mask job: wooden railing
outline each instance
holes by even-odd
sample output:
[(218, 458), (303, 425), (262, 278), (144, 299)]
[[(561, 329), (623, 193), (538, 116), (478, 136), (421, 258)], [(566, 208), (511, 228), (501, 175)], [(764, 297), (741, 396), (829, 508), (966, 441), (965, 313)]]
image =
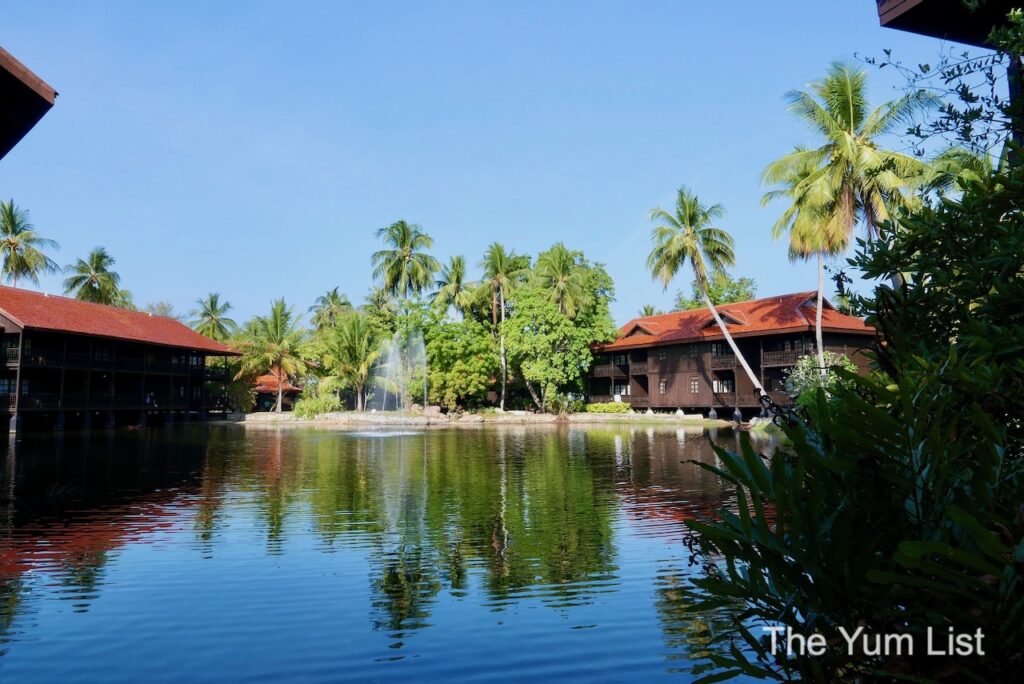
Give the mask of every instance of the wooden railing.
[(786, 350), (782, 351), (762, 351), (762, 365), (793, 365), (802, 357), (812, 352), (804, 350)]
[(15, 364), (18, 362), (20, 355), (20, 347), (8, 347), (5, 351), (5, 357), (6, 363), (11, 364)]
[(627, 367), (613, 364), (601, 364), (593, 367), (592, 374), (595, 377), (625, 377), (627, 374)]
[(711, 369), (728, 369), (735, 368), (737, 364), (736, 356), (732, 354), (721, 354), (717, 355), (712, 355), (711, 360)]
[(646, 358), (645, 360), (639, 361), (630, 360), (629, 365), (629, 370), (630, 374), (644, 374), (648, 373), (648, 361)]

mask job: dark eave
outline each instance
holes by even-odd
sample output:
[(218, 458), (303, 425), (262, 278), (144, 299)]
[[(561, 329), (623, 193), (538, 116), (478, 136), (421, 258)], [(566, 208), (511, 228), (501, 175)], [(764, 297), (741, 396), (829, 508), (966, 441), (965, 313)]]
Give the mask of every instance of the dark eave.
[(54, 104), (57, 92), (0, 46), (0, 160), (26, 135)]
[(875, 0), (881, 26), (971, 45), (983, 46), (992, 29), (1005, 23), (1006, 16), (1014, 4), (1008, 0), (981, 0), (973, 12), (960, 0)]

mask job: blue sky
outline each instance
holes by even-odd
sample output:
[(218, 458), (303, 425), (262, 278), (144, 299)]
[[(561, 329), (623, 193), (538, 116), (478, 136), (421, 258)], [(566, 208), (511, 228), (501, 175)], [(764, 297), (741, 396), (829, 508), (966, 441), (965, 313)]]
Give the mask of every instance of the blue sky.
[[(215, 289), (234, 304), (238, 320), (263, 311), (280, 295), (304, 311), (318, 294), (335, 285), (359, 302), (368, 290), (375, 230), (401, 217), (420, 224), (434, 237), (436, 257), (463, 254), (475, 266), (489, 241), (500, 240), (519, 252), (534, 254), (559, 240), (606, 265), (618, 289), (612, 312), (621, 324), (645, 302), (667, 307), (673, 298), (643, 270), (649, 243), (648, 209), (672, 204), (675, 188), (684, 183), (728, 211), (722, 224), (737, 240), (737, 274), (756, 278), (760, 296), (815, 287), (813, 266), (789, 264), (784, 244), (771, 242), (768, 230), (782, 207), (760, 208), (760, 172), (768, 162), (812, 137), (785, 109), (784, 93), (822, 76), (831, 60), (879, 54), (886, 47), (909, 63), (932, 60), (939, 42), (879, 27), (873, 0), (762, 2), (518, 2), (269, 3), (5, 2), (0, 43), (59, 91), (57, 105), (0, 164), (0, 195), (28, 209), (38, 230), (62, 243), (56, 260), (65, 265), (103, 244), (139, 305), (165, 299), (186, 312), (200, 295)], [(872, 101), (894, 98), (902, 81), (894, 72), (872, 70)], [(49, 276), (41, 287), (59, 293), (60, 276)]]

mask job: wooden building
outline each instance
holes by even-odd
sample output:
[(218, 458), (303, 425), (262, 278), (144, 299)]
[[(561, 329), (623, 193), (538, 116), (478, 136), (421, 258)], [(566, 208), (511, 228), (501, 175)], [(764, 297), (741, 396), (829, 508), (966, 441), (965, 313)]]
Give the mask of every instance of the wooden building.
[[(727, 411), (730, 416), (736, 408), (748, 415), (758, 412), (760, 406), (754, 388), (709, 311), (704, 308), (633, 319), (621, 328), (617, 340), (597, 347), (588, 387), (590, 402), (624, 401), (637, 409), (681, 409), (687, 412)], [(718, 306), (718, 311), (748, 364), (772, 399), (783, 406), (791, 401), (785, 390), (785, 376), (801, 356), (815, 353), (815, 327), (816, 293), (811, 291)], [(862, 352), (876, 333), (860, 319), (840, 313), (826, 300), (823, 309), (823, 337), (826, 350), (848, 355), (860, 369), (867, 369), (867, 359)]]
[(216, 363), (207, 368), (206, 357), (236, 355), (230, 348), (199, 334), (174, 319), (15, 288), (0, 286), (0, 346), (5, 364), (0, 368), (0, 421), (8, 422), (11, 433), (21, 430), (106, 427), (192, 419), (204, 415), (206, 381), (223, 381), (224, 367)]
[(984, 0), (973, 7), (961, 0), (875, 0), (881, 26), (976, 46), (983, 46), (992, 29), (1006, 24), (1007, 15), (1013, 7), (1019, 7), (1021, 3), (1008, 0)]
[(279, 384), (281, 389), (282, 411), (292, 411), (299, 396), (303, 389), (292, 384), (286, 374), (282, 373), (279, 368), (274, 367), (267, 373), (256, 378), (254, 382), (255, 404), (255, 410), (261, 412), (274, 411), (277, 405)]
[(54, 104), (57, 92), (4, 49), (0, 47), (0, 160), (4, 157), (36, 124)]

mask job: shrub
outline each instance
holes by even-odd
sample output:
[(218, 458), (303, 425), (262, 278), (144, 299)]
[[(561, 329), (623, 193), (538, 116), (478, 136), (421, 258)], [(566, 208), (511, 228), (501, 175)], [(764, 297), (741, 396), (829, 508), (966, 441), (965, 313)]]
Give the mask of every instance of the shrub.
[(828, 393), (833, 393), (840, 381), (835, 369), (839, 368), (851, 373), (857, 372), (856, 366), (846, 355), (833, 352), (824, 351), (826, 371), (823, 377), (820, 371), (817, 354), (811, 354), (801, 357), (788, 374), (786, 380), (786, 391), (792, 396), (796, 397), (796, 402), (803, 406), (807, 406), (814, 401), (815, 392), (816, 388), (822, 388)]
[(606, 403), (592, 403), (586, 405), (586, 411), (589, 413), (616, 414), (626, 414), (631, 412), (631, 408), (629, 404), (624, 402), (608, 402)]
[(314, 395), (304, 396), (298, 399), (295, 405), (294, 412), (297, 417), (305, 419), (309, 418), (313, 418), (321, 414), (341, 411), (343, 407), (341, 401), (337, 395), (333, 393), (325, 393), (324, 395), (318, 396)]
[[(903, 219), (900, 231), (884, 230), (876, 244), (861, 244), (854, 262), (870, 279), (903, 273), (904, 285), (876, 287), (872, 300), (861, 300), (884, 341), (873, 352), (879, 372), (865, 379), (837, 369), (841, 381), (830, 398), (818, 388), (803, 417), (790, 416), (783, 428), (789, 442), (768, 461), (756, 453), (744, 435), (739, 454), (718, 450), (722, 468), (701, 464), (737, 486), (737, 504), (712, 521), (689, 522), (709, 572), (693, 582), (696, 611), (736, 606), (732, 628), (705, 635), (715, 644), (708, 656), (724, 676), (745, 673), (755, 677), (820, 681), (1013, 681), (1024, 662), (1024, 486), (1024, 313), (1024, 183), (1019, 169), (967, 189), (959, 203), (948, 200)], [(887, 657), (848, 652), (837, 631), (861, 626), (870, 634), (910, 634), (915, 654)], [(822, 633), (830, 644), (822, 657), (773, 655), (761, 626), (783, 625), (802, 635)], [(928, 657), (925, 642), (930, 627), (938, 633), (983, 634), (985, 656)]]

